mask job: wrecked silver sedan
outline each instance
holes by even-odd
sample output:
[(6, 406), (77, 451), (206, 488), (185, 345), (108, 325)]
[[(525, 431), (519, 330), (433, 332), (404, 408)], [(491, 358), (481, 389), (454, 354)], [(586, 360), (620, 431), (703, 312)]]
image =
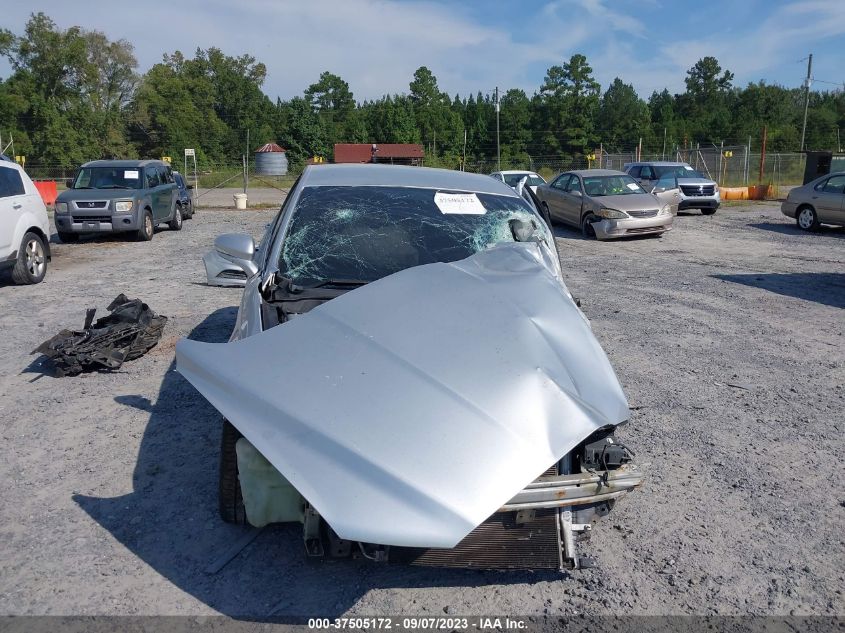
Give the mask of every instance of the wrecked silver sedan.
[(553, 236), (542, 216), (508, 186), (485, 176), (435, 169), (372, 165), (331, 165), (306, 168), (263, 238), (259, 253), (250, 236), (222, 235), (215, 244), (220, 256), (239, 265), (248, 277), (231, 342), (217, 345), (182, 339), (177, 346), (178, 369), (223, 415), (219, 505), (224, 520), (260, 526), (276, 522), (301, 521), (307, 554), (328, 557), (355, 556), (428, 565), (492, 568), (573, 568), (585, 563), (575, 550), (576, 537), (643, 480), (628, 450), (614, 438), (614, 429), (629, 418), (628, 404), (611, 366), (563, 282)]

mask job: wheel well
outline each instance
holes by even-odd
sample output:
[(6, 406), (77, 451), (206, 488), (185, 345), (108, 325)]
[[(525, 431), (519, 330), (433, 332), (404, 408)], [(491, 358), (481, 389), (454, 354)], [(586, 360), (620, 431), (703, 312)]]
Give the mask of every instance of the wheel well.
[(796, 209), (796, 214), (797, 214), (804, 209), (810, 209), (814, 211), (815, 211), (814, 207), (809, 203), (801, 203)]

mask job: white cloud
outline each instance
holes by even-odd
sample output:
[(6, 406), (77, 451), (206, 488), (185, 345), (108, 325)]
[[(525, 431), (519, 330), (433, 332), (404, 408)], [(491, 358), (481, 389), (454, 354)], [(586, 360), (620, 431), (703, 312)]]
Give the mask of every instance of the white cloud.
[(545, 6), (543, 12), (547, 15), (564, 16), (568, 21), (580, 19), (584, 15), (577, 10), (580, 9), (588, 14), (594, 27), (598, 27), (594, 32), (596, 36), (605, 35), (604, 31), (608, 30), (643, 37), (648, 33), (644, 24), (638, 19), (625, 13), (613, 10), (605, 4), (605, 0), (555, 0)]
[[(815, 47), (822, 45), (824, 39), (845, 35), (845, 3), (841, 0), (808, 0), (781, 6), (773, 11), (754, 29), (740, 33), (723, 31), (716, 31), (709, 37), (699, 37), (694, 42), (677, 41), (661, 47), (661, 55), (675, 63), (672, 73), (682, 78), (687, 70), (699, 59), (708, 55), (716, 57), (723, 68), (728, 69), (744, 81), (753, 81), (778, 69), (786, 69), (770, 79), (770, 84), (778, 81), (787, 85), (797, 85), (803, 69), (795, 64), (799, 57), (803, 57)], [(839, 48), (840, 56), (844, 48)]]
[[(516, 7), (512, 22), (490, 27), (482, 12), (496, 8), (476, 7), (477, 16), (467, 4), (430, 0), (323, 0), (307, 2), (292, 0), (184, 0), (170, 5), (152, 29), (148, 20), (128, 19), (126, 10), (110, 0), (87, 0), (84, 12), (65, 0), (33, 0), (4, 7), (4, 26), (20, 34), (30, 12), (43, 10), (62, 27), (75, 25), (102, 30), (112, 39), (125, 38), (134, 43), (142, 71), (160, 60), (163, 53), (179, 49), (189, 56), (197, 48), (217, 46), (229, 55), (252, 54), (269, 68), (265, 90), (272, 98), (298, 95), (326, 69), (346, 79), (357, 99), (372, 99), (387, 93), (407, 92), (414, 70), (424, 64), (434, 72), (442, 89), (451, 95), (493, 91), (493, 87), (520, 87), (530, 94), (541, 85), (545, 69), (569, 58), (575, 51), (584, 53), (604, 87), (616, 76), (633, 84), (644, 98), (656, 89), (682, 90), (685, 71), (704, 55), (712, 55), (737, 74), (737, 84), (769, 74), (770, 79), (797, 86), (802, 68), (792, 63), (822, 41), (845, 34), (845, 0), (801, 0), (775, 8), (757, 25), (744, 16), (737, 24), (711, 18), (692, 31), (695, 22), (685, 10), (656, 6), (652, 0), (632, 4), (598, 0), (552, 0), (534, 8), (526, 4)], [(723, 13), (719, 5), (706, 6), (711, 15)], [(789, 77), (770, 76), (780, 68), (789, 71)], [(8, 65), (0, 65), (0, 75), (8, 74)], [(817, 74), (823, 79), (824, 65)]]
[(423, 64), (432, 69), (444, 91), (466, 95), (478, 91), (490, 92), (496, 84), (505, 87), (519, 86), (531, 90), (540, 82), (526, 76), (526, 68), (536, 63), (559, 63), (567, 49), (584, 41), (589, 32), (584, 28), (566, 26), (556, 19), (546, 20), (526, 42), (516, 41), (507, 30), (480, 25), (459, 6), (423, 0), (322, 0), (318, 2), (281, 2), (270, 0), (242, 0), (236, 5), (224, 0), (189, 0), (169, 5), (165, 18), (151, 28), (148, 20), (130, 20), (112, 1), (98, 0), (87, 1), (84, 22), (72, 3), (38, 0), (26, 7), (14, 6), (3, 17), (13, 31), (21, 33), (29, 12), (44, 11), (63, 28), (73, 25), (104, 31), (111, 39), (124, 38), (133, 42), (142, 71), (160, 60), (163, 53), (179, 49), (190, 55), (197, 48), (217, 46), (230, 55), (250, 54), (266, 64), (269, 74), (264, 88), (271, 97), (287, 98), (299, 94), (326, 69), (347, 80), (357, 99), (375, 98), (387, 93), (406, 92), (414, 71)]

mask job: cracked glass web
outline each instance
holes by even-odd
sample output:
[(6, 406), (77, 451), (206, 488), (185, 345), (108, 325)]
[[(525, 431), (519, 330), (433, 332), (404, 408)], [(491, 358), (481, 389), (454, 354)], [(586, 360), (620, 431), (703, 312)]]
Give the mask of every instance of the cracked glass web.
[(346, 187), (311, 187), (303, 190), (287, 230), (279, 265), (280, 273), (294, 280), (351, 280), (372, 281), (410, 267), (429, 263), (458, 261), (498, 243), (515, 241), (510, 226), (511, 219), (534, 223), (537, 235), (550, 244), (552, 239), (543, 221), (519, 198), (486, 194), (476, 194), (486, 211), (483, 215), (443, 214), (434, 201), (436, 190), (396, 187)]

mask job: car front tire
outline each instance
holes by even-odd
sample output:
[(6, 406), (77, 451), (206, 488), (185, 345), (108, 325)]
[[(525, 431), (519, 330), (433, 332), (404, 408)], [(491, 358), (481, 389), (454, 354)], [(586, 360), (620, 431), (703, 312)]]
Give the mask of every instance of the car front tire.
[(243, 525), (247, 524), (246, 514), (241, 491), (237, 461), (236, 443), (243, 436), (229, 421), (224, 419), (221, 437), (221, 448), (219, 474), (219, 510), (221, 518), (228, 523)]
[(47, 259), (45, 243), (41, 236), (33, 232), (26, 232), (23, 238), (16, 262), (12, 272), (12, 278), (15, 284), (33, 284), (40, 283), (46, 274), (47, 266)]
[(585, 215), (581, 223), (581, 228), (582, 236), (586, 239), (596, 239), (596, 234), (594, 229), (592, 226), (592, 221), (594, 220), (594, 216), (589, 215)]
[(63, 243), (73, 243), (79, 241), (79, 235), (74, 233), (69, 233), (58, 231), (57, 234), (58, 239)]
[(796, 222), (798, 227), (806, 231), (817, 231), (820, 225), (816, 212), (811, 206), (803, 206), (797, 210), (796, 217)]
[(141, 225), (136, 234), (136, 239), (139, 241), (150, 241), (153, 237), (155, 224), (154, 226), (152, 215), (149, 210), (145, 210), (143, 214)]
[(715, 214), (717, 209), (715, 208), (702, 208), (701, 211), (702, 215), (711, 215)]

